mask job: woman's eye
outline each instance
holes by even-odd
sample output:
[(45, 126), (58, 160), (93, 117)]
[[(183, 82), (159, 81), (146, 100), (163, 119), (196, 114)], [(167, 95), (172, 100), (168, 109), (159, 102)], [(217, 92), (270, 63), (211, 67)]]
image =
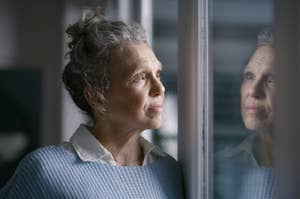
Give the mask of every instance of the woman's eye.
[(266, 79), (267, 84), (272, 85), (276, 84), (275, 83), (275, 78), (272, 76), (268, 76)]
[(158, 72), (156, 76), (158, 78), (162, 77), (161, 76), (161, 72)]
[(146, 78), (146, 77), (145, 73), (139, 73), (141, 74), (137, 74), (134, 78), (133, 81), (135, 82), (139, 82), (139, 81), (147, 79)]
[(244, 74), (244, 80), (253, 80), (254, 79), (254, 75), (252, 73), (248, 72)]

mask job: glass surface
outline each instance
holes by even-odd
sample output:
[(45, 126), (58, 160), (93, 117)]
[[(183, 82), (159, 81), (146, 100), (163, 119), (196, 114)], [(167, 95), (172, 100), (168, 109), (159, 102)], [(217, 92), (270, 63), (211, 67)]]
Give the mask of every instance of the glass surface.
[[(259, 148), (255, 142), (259, 133), (257, 129), (249, 129), (244, 125), (244, 121), (241, 116), (241, 85), (250, 77), (243, 75), (246, 66), (249, 66), (249, 61), (253, 55), (257, 48), (257, 35), (263, 30), (271, 30), (273, 10), (273, 4), (272, 0), (255, 0), (251, 1), (241, 0), (215, 0), (213, 3), (212, 41), (214, 73), (214, 195), (213, 199), (258, 198), (269, 198), (268, 194), (272, 194), (269, 189), (274, 182), (271, 178), (263, 177), (273, 172), (273, 165), (264, 165), (256, 158), (261, 156)], [(252, 105), (257, 106), (263, 99), (256, 99), (257, 96), (252, 99)], [(256, 92), (265, 92), (263, 89)], [(262, 85), (264, 80), (258, 84)], [(252, 111), (257, 112), (254, 107)], [(270, 182), (265, 182), (265, 180), (270, 180)]]
[(153, 41), (152, 46), (156, 55), (161, 62), (163, 66), (162, 81), (166, 89), (164, 107), (164, 120), (162, 128), (153, 132), (152, 137), (153, 142), (175, 158), (177, 158), (177, 133), (178, 129), (177, 120), (178, 116), (177, 101), (177, 33), (177, 0), (167, 1), (153, 0)]

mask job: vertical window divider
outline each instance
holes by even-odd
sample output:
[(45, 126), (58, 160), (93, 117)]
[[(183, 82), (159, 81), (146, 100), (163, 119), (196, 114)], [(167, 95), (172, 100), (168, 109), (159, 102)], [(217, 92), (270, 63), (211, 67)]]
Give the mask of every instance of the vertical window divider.
[(184, 179), (186, 191), (186, 198), (191, 199), (207, 199), (212, 198), (212, 147), (213, 141), (212, 137), (213, 129), (213, 87), (212, 80), (213, 76), (210, 58), (210, 39), (209, 41), (210, 30), (209, 26), (210, 22), (210, 13), (208, 0), (179, 0), (178, 10), (179, 32), (178, 57), (179, 61), (178, 78), (179, 130), (178, 140), (179, 160), (183, 167)]

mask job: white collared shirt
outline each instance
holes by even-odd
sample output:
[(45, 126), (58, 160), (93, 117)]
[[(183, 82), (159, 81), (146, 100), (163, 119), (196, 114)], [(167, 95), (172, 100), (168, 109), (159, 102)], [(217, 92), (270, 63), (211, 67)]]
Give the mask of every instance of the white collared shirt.
[(246, 156), (249, 163), (253, 166), (259, 167), (259, 165), (254, 155), (254, 142), (257, 135), (254, 131), (253, 133), (245, 138), (239, 145), (235, 147), (225, 148), (225, 149), (221, 151), (216, 153), (216, 156), (219, 157), (231, 158), (241, 154), (242, 153), (244, 153)]
[[(117, 166), (117, 162), (114, 159), (111, 153), (98, 141), (84, 124), (81, 124), (77, 129), (68, 142), (63, 142), (60, 146), (68, 150), (77, 154), (82, 161), (86, 161), (106, 163), (112, 165)], [(165, 153), (149, 142), (144, 138), (141, 135), (139, 139), (141, 145), (143, 149), (144, 155), (143, 166), (151, 163), (165, 156)]]

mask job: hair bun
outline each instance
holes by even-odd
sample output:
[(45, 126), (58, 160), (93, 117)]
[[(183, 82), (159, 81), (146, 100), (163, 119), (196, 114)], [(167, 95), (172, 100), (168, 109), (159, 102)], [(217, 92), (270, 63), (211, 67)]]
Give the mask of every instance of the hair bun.
[(94, 24), (98, 23), (104, 20), (105, 18), (102, 12), (100, 7), (96, 7), (98, 8), (90, 9), (85, 9), (83, 12), (81, 19), (77, 22), (71, 25), (67, 28), (66, 32), (71, 39), (71, 41), (68, 46), (69, 46), (70, 49), (74, 49), (73, 48), (81, 39), (87, 32), (90, 26)]

